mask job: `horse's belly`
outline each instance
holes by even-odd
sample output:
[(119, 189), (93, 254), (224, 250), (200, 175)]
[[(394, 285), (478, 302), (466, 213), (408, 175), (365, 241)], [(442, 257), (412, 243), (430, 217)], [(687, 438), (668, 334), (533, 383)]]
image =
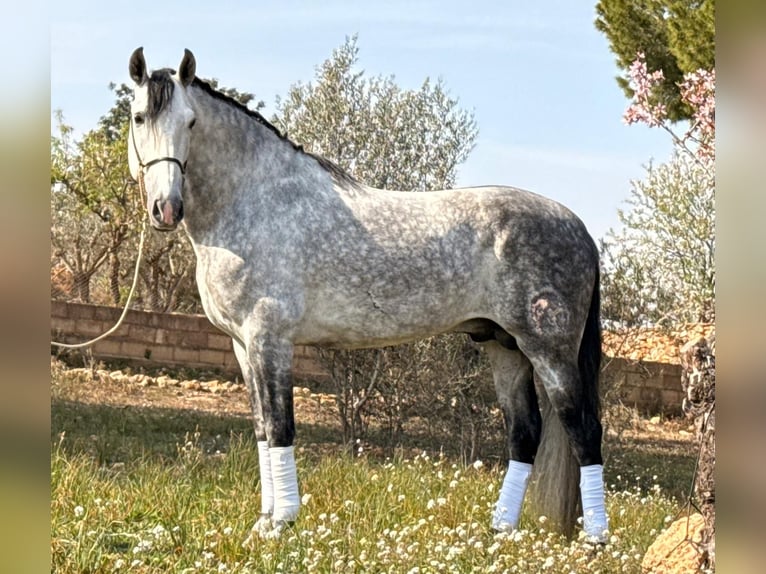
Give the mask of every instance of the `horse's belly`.
[(459, 297), (455, 294), (444, 293), (439, 297), (424, 297), (409, 293), (404, 298), (386, 298), (369, 291), (348, 298), (319, 301), (308, 309), (295, 333), (295, 343), (300, 344), (313, 344), (344, 348), (359, 348), (374, 347), (404, 343), (447, 331), (466, 320), (477, 315), (469, 298)]

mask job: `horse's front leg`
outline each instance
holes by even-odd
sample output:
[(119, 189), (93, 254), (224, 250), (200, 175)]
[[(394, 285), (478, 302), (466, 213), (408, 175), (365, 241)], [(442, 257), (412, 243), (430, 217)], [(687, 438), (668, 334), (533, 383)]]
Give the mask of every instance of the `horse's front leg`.
[(259, 458), (265, 457), (265, 448), (268, 447), (268, 462), (264, 462), (262, 468), (269, 467), (271, 474), (271, 486), (273, 494), (273, 506), (271, 516), (272, 535), (277, 534), (286, 526), (295, 521), (299, 513), (300, 503), (293, 444), (295, 435), (292, 375), (293, 345), (290, 341), (271, 333), (260, 333), (248, 342), (247, 351), (249, 362), (253, 369), (256, 393), (260, 403), (267, 445), (262, 445), (259, 438)]
[(253, 528), (255, 532), (264, 533), (271, 531), (271, 523), (274, 507), (274, 495), (270, 456), (259, 394), (255, 380), (255, 374), (245, 347), (235, 338), (233, 344), (234, 351), (242, 372), (247, 389), (253, 420), (254, 433), (257, 443), (261, 492), (261, 513)]

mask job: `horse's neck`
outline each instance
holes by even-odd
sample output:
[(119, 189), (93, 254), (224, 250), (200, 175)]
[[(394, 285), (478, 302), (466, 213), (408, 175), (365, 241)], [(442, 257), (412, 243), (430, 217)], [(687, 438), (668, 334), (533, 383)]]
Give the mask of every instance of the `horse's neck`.
[(255, 119), (225, 102), (197, 90), (194, 100), (195, 111), (200, 119), (194, 133), (188, 164), (187, 185), (185, 192), (187, 230), (192, 240), (198, 239), (214, 230), (220, 222), (241, 214), (244, 207), (267, 203), (269, 191), (278, 188), (280, 179), (291, 177), (288, 166), (299, 152), (287, 141), (279, 137)]

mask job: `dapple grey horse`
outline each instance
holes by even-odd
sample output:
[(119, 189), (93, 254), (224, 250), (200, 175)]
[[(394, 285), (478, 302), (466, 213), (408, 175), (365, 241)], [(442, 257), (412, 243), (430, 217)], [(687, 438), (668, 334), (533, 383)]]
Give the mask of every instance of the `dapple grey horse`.
[(396, 344), (443, 332), (465, 332), (486, 348), (490, 358), (497, 395), (504, 414), (510, 459), (491, 524), (498, 531), (516, 529), (533, 463), (539, 483), (539, 498), (549, 517), (571, 534), (580, 497), (586, 535), (602, 542), (606, 535), (598, 385), (601, 346), (599, 311), (599, 259), (596, 246), (580, 219), (555, 201), (512, 187), (485, 187), (416, 193), (375, 189), (360, 183), (328, 160), (302, 150), (262, 117), (197, 78), (195, 57), (187, 49), (178, 70), (160, 69), (149, 73), (141, 47), (130, 56), (129, 73), (135, 83), (128, 145), (130, 170), (145, 197), (150, 222), (157, 230), (172, 231), (182, 220), (197, 257), (196, 277), (203, 307), (211, 322), (230, 336), (250, 394), (259, 458), (263, 509), (253, 529), (265, 537), (275, 535), (299, 516), (300, 500), (293, 449), (295, 433), (291, 370), (294, 345), (322, 345), (348, 349)]

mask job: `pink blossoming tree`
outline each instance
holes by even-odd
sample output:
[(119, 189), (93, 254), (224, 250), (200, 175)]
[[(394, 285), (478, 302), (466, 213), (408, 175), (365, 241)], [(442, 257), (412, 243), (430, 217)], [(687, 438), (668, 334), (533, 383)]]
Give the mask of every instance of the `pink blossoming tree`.
[(682, 99), (692, 110), (692, 119), (687, 130), (683, 135), (679, 135), (671, 128), (666, 107), (655, 95), (655, 90), (664, 77), (662, 70), (648, 71), (644, 53), (638, 53), (628, 72), (630, 86), (634, 91), (634, 96), (623, 117), (626, 124), (644, 123), (651, 127), (661, 127), (670, 134), (677, 146), (694, 156), (706, 167), (711, 169), (715, 156), (715, 70), (699, 70), (684, 75), (684, 79), (679, 85)]

